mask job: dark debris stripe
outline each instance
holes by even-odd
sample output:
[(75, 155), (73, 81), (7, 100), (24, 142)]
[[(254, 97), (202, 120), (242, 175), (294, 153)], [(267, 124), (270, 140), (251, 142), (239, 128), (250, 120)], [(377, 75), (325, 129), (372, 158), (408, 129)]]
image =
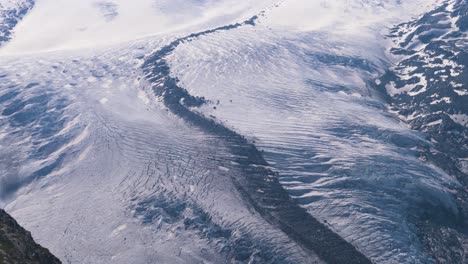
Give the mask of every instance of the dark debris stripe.
[(142, 67), (146, 77), (153, 85), (153, 92), (161, 98), (166, 107), (173, 113), (192, 125), (196, 126), (208, 133), (222, 138), (227, 144), (243, 172), (242, 176), (233, 179), (236, 187), (250, 205), (272, 226), (281, 230), (299, 245), (307, 250), (315, 252), (321, 259), (330, 264), (356, 264), (373, 263), (351, 244), (313, 217), (303, 208), (293, 201), (286, 191), (278, 181), (278, 175), (272, 171), (259, 150), (243, 136), (228, 128), (198, 113), (191, 111), (188, 107), (197, 107), (206, 103), (205, 98), (192, 96), (188, 91), (178, 85), (179, 80), (170, 76), (170, 68), (165, 58), (182, 43), (191, 41), (198, 37), (219, 31), (226, 31), (248, 25), (254, 26), (258, 16), (255, 16), (246, 21), (192, 34), (174, 41), (147, 57)]

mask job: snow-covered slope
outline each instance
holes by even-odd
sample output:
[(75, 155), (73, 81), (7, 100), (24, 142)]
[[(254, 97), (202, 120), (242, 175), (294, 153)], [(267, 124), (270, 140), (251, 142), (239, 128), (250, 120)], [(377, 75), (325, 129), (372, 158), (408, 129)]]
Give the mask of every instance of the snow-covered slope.
[[(395, 27), (389, 37), (395, 42), (390, 52), (395, 64), (385, 75), (378, 79), (378, 89), (387, 91), (391, 105), (390, 110), (394, 112), (412, 128), (423, 132), (431, 143), (421, 155), (421, 159), (425, 160), (438, 166), (458, 179), (464, 187), (457, 191), (461, 215), (466, 215), (467, 210), (468, 194), (466, 190), (468, 183), (468, 99), (467, 89), (468, 79), (468, 34), (468, 1), (454, 0), (445, 3), (432, 11), (413, 21), (401, 24)], [(421, 232), (424, 242), (436, 259), (444, 259), (449, 263), (463, 263), (467, 261), (462, 249), (467, 239), (465, 231), (467, 224), (463, 217), (449, 220), (443, 217), (434, 223), (429, 221), (420, 225)]]
[(0, 3), (0, 45), (12, 39), (12, 32), (15, 27), (22, 18), (31, 10), (34, 5), (34, 0), (1, 0)]
[(143, 36), (175, 32), (185, 32), (214, 27), (235, 21), (236, 19), (251, 16), (273, 0), (246, 0), (242, 1), (226, 0), (219, 1), (207, 0), (181, 0), (177, 1), (171, 0), (141, 0), (137, 1), (121, 0), (82, 0), (78, 1), (60, 0), (38, 0), (34, 9), (15, 30), (15, 39), (1, 52), (10, 54), (15, 53), (29, 53), (33, 52), (92, 47), (136, 39)]
[(159, 47), (159, 42), (143, 42), (130, 47), (121, 46), (84, 54), (53, 55), (7, 59), (2, 67), (1, 126), (2, 197), (8, 211), (34, 233), (36, 240), (45, 245), (65, 263), (192, 263), (197, 260), (214, 263), (227, 263), (234, 259), (243, 263), (255, 258), (260, 262), (283, 263), (305, 263), (307, 259), (316, 258), (293, 243), (289, 238), (248, 208), (231, 180), (241, 175), (239, 168), (231, 162), (231, 156), (222, 140), (211, 137), (167, 113), (145, 89), (146, 85), (137, 71), (142, 55), (150, 52), (141, 46)]
[[(425, 103), (425, 95), (417, 105), (411, 100), (400, 101), (399, 91), (390, 98), (387, 93), (401, 88), (400, 84), (424, 73), (409, 70), (408, 56), (419, 54), (418, 70), (433, 53), (428, 50), (414, 50), (403, 42), (402, 37), (416, 43), (415, 32), (425, 31), (421, 25), (434, 22), (448, 25), (442, 37), (428, 38), (440, 53), (447, 45), (460, 55), (460, 60), (449, 63), (453, 86), (449, 96), (460, 95), (461, 104), (440, 110), (453, 121), (464, 117), (463, 86), (466, 82), (463, 23), (464, 2), (379, 0), (191, 1), (90, 1), (38, 0), (35, 7), (13, 30), (15, 36), (0, 52), (0, 204), (33, 234), (37, 241), (48, 248), (65, 263), (432, 263), (465, 263), (468, 249), (464, 230), (466, 214), (465, 181), (458, 175), (427, 156), (435, 151), (449, 155), (460, 155), (439, 147), (440, 138), (430, 138), (409, 120), (404, 107), (420, 111), (417, 106)], [(463, 172), (463, 156), (457, 156), (457, 169)], [(456, 133), (455, 142), (466, 140), (466, 134)], [(447, 99), (440, 97), (432, 105), (445, 104)], [(461, 154), (467, 148), (461, 144)]]
[(397, 65), (388, 72), (380, 83), (379, 88), (387, 90), (393, 102), (392, 109), (397, 113), (415, 129), (423, 131), (431, 138), (439, 153), (432, 151), (434, 156), (448, 156), (439, 163), (440, 167), (449, 160), (456, 164), (461, 173), (460, 180), (466, 182), (468, 174), (466, 159), (468, 155), (467, 127), (468, 123), (468, 93), (467, 89), (468, 77), (468, 40), (468, 2), (454, 0), (446, 3), (440, 7), (411, 22), (399, 25), (393, 30), (390, 36), (395, 41), (395, 46), (390, 51)]
[[(358, 6), (358, 1), (346, 1), (328, 5), (323, 2), (311, 4), (296, 1), (286, 2), (270, 12), (294, 18), (296, 7), (315, 8), (321, 8), (326, 17), (310, 17), (319, 21), (318, 26), (312, 20), (309, 27), (295, 27), (303, 19), (283, 21), (266, 11), (256, 28), (246, 27), (201, 37), (196, 40), (182, 44), (169, 57), (171, 72), (191, 94), (206, 98), (210, 103), (200, 109), (205, 115), (246, 136), (260, 148), (269, 164), (279, 172), (281, 182), (293, 198), (313, 215), (323, 221), (377, 263), (435, 263), (420, 234), (419, 224), (423, 221), (437, 222), (444, 221), (458, 223), (461, 213), (456, 199), (464, 197), (456, 177), (424, 161), (419, 155), (432, 144), (421, 135), (410, 130), (387, 112), (385, 104), (370, 82), (384, 71), (388, 64), (384, 56), (385, 46), (380, 33), (384, 25), (390, 26), (404, 12), (406, 17), (417, 14), (418, 9), (412, 8), (389, 1), (375, 6), (373, 2), (359, 2), (366, 7), (357, 14), (349, 11)], [(397, 11), (379, 20), (380, 28), (373, 23), (368, 23), (368, 18), (386, 7)], [(336, 13), (328, 17), (328, 7)], [(459, 243), (457, 250), (463, 250)]]

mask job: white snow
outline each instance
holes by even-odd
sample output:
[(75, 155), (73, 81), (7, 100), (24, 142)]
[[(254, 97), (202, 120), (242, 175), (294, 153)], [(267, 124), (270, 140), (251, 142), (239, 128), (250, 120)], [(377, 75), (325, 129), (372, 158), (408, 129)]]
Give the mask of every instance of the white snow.
[[(320, 220), (326, 220), (332, 228), (377, 263), (402, 263), (411, 258), (417, 263), (427, 263), (429, 258), (414, 239), (415, 232), (405, 216), (417, 213), (419, 198), (437, 201), (438, 205), (452, 211), (457, 211), (449, 185), (457, 186), (456, 179), (408, 154), (425, 140), (378, 107), (381, 103), (369, 96), (365, 81), (378, 76), (385, 49), (377, 36), (380, 32), (377, 25), (365, 19), (361, 21), (359, 15), (365, 16), (374, 7), (371, 2), (353, 1), (286, 1), (276, 9), (266, 12), (257, 28), (248, 27), (209, 35), (179, 46), (169, 58), (173, 77), (179, 77), (182, 86), (194, 94), (219, 103), (214, 110), (212, 105), (203, 106), (202, 111), (206, 116), (212, 115), (229, 127), (255, 141), (272, 167), (279, 172), (281, 182), (295, 200)], [(378, 22), (384, 24), (397, 18), (402, 13), (404, 17), (417, 10), (396, 5)], [(390, 91), (396, 93), (406, 92), (423, 93), (427, 85), (425, 76), (420, 75), (421, 90), (413, 91), (416, 84), (399, 89), (389, 86)], [(355, 12), (353, 3), (363, 3), (364, 8)], [(365, 61), (376, 72), (367, 72)], [(336, 23), (345, 20), (350, 24)], [(411, 142), (408, 146), (401, 142)]]
[[(57, 50), (95, 47), (99, 45), (128, 41), (150, 35), (163, 34), (180, 31), (196, 31), (201, 29), (214, 27), (246, 18), (256, 13), (273, 0), (224, 0), (220, 1), (210, 0), (199, 1), (195, 0), (179, 1), (169, 0), (140, 0), (136, 1), (122, 0), (111, 0), (107, 1), (85, 0), (74, 1), (66, 0), (36, 0), (36, 6), (14, 30), (15, 36), (14, 40), (3, 48), (0, 54), (26, 53)], [(109, 21), (102, 13), (102, 6), (95, 3), (110, 3), (115, 6), (117, 15)]]
[(385, 23), (408, 19), (412, 16), (420, 14), (433, 7), (438, 1), (426, 1), (422, 0), (410, 1), (378, 0), (373, 1), (353, 0), (337, 0), (333, 1), (321, 0), (289, 0), (281, 2), (280, 8), (272, 9), (272, 11), (267, 13), (267, 18), (265, 23), (270, 26), (279, 27), (287, 27), (291, 29), (302, 31), (315, 31), (319, 30), (334, 31), (339, 34), (359, 36), (366, 36), (368, 28), (380, 29)]
[(433, 101), (429, 104), (433, 105), (438, 104), (442, 102), (449, 103), (451, 103), (451, 98), (449, 97), (443, 97), (443, 98), (436, 100)]
[(438, 119), (438, 120), (425, 124), (425, 126), (429, 127), (431, 126), (435, 126), (443, 123), (441, 122), (443, 121), (442, 119)]
[(0, 10), (13, 9), (15, 9), (19, 7), (24, 5), (25, 0), (0, 0)]
[(455, 91), (458, 95), (463, 96), (468, 95), (468, 91), (466, 90), (460, 90), (454, 89), (454, 93)]
[(452, 114), (454, 115), (449, 115), (452, 120), (457, 123), (465, 127), (467, 126), (468, 122), (468, 115), (464, 114)]
[[(228, 241), (217, 238), (213, 241), (201, 234), (216, 225), (231, 230), (234, 238), (251, 236), (266, 243), (274, 240), (273, 251), (287, 252), (290, 259), (305, 262), (304, 256), (311, 257), (280, 231), (272, 227), (258, 215), (250, 212), (230, 179), (241, 173), (237, 165), (230, 162), (232, 156), (220, 140), (216, 140), (169, 114), (149, 92), (149, 84), (142, 80), (140, 69), (141, 61), (135, 58), (161, 46), (164, 40), (154, 39), (88, 51), (72, 51), (22, 56), (5, 56), (0, 64), (0, 72), (7, 76), (0, 78), (1, 95), (11, 91), (20, 92), (16, 99), (26, 101), (39, 95), (45, 95), (48, 101), (40, 104), (31, 103), (32, 107), (44, 106), (30, 123), (18, 127), (9, 121), (13, 117), (5, 117), (0, 124), (0, 205), (15, 217), (21, 225), (32, 232), (36, 241), (49, 249), (65, 263), (185, 263), (204, 262), (223, 263), (225, 256), (219, 252)], [(185, 229), (184, 220), (196, 217), (195, 208), (209, 212), (211, 224), (203, 230)], [(187, 205), (180, 218), (171, 216), (155, 209), (165, 203), (174, 206)], [(47, 175), (29, 180), (32, 174), (62, 157), (62, 161)], [(21, 183), (19, 189), (5, 197), (5, 191), (16, 182)], [(11, 101), (0, 103), (1, 112), (8, 107)], [(39, 86), (26, 87), (29, 82), (38, 82)], [(51, 124), (59, 124), (63, 121), (55, 133)], [(37, 154), (37, 147), (51, 147), (47, 148)], [(16, 75), (20, 70), (26, 74)], [(146, 201), (148, 207), (141, 209)]]
[[(366, 82), (381, 75), (386, 64), (385, 43), (381, 43), (382, 29), (422, 12), (439, 1), (417, 1), (361, 0), (284, 0), (277, 8), (271, 5), (277, 1), (229, 0), (217, 1), (147, 0), (135, 1), (113, 0), (110, 11), (103, 1), (38, 0), (36, 7), (15, 30), (15, 39), (1, 50), (0, 72), (8, 75), (0, 80), (2, 87), (13, 87), (21, 101), (39, 95), (47, 95), (48, 100), (33, 122), (18, 128), (9, 123), (10, 117), (0, 118), (0, 180), (3, 188), (12, 179), (22, 181), (21, 188), (10, 196), (0, 197), (0, 202), (24, 226), (33, 232), (35, 239), (67, 263), (165, 263), (224, 262), (218, 247), (223, 247), (223, 241), (210, 241), (193, 230), (184, 230), (183, 219), (166, 219), (163, 213), (151, 211), (165, 203), (192, 203), (207, 211), (215, 224), (234, 229), (233, 236), (251, 235), (262, 241), (274, 241), (278, 246), (275, 252), (285, 252), (298, 259), (307, 255), (284, 235), (248, 209), (231, 180), (241, 173), (224, 142), (192, 127), (168, 112), (150, 90), (162, 84), (148, 84), (141, 77), (141, 57), (166, 44), (176, 36), (245, 19), (265, 9), (265, 15), (256, 28), (248, 26), (205, 36), (180, 45), (168, 59), (173, 77), (178, 77), (191, 94), (220, 102), (216, 109), (207, 105), (198, 110), (207, 116), (212, 115), (232, 129), (255, 141), (291, 196), (316, 218), (327, 221), (330, 227), (377, 263), (401, 263), (411, 258), (415, 264), (427, 263), (428, 257), (416, 239), (413, 225), (409, 221), (423, 200), (456, 214), (457, 210), (451, 191), (459, 185), (455, 179), (418, 159), (414, 151), (416, 145), (429, 143), (385, 112), (385, 105), (370, 95)], [(41, 137), (31, 131), (44, 128), (39, 122), (44, 117), (65, 122), (55, 133)], [(29, 176), (60, 158), (63, 154), (65, 158), (49, 175), (27, 182)], [(427, 85), (425, 76), (420, 75), (422, 89), (413, 92), (415, 85), (396, 89), (392, 83), (386, 87), (392, 93), (411, 92), (415, 94), (423, 92)], [(37, 157), (36, 148), (58, 143), (58, 148)], [(466, 116), (452, 115), (454, 121), (466, 124)], [(190, 217), (194, 210), (188, 207), (181, 218)], [(40, 84), (26, 90), (25, 84), (35, 81)], [(3, 112), (9, 103), (0, 103)], [(440, 125), (440, 119), (428, 125)]]
[(102, 98), (98, 101), (102, 104), (106, 104), (109, 100), (106, 98), (104, 97)]

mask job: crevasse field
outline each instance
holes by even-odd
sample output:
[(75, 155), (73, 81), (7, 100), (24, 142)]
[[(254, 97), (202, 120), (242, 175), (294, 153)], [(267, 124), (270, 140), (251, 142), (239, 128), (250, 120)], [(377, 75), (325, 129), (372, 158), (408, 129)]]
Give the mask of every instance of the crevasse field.
[(75, 0), (0, 0), (0, 204), (44, 246), (65, 263), (319, 263), (342, 264), (355, 263), (462, 264), (468, 262), (468, 136), (468, 73), (467, 0), (237, 0)]

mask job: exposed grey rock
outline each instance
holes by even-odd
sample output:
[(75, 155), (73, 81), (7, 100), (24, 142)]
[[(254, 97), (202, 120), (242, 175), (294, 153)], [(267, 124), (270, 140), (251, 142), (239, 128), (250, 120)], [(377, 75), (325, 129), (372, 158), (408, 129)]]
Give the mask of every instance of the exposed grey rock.
[(23, 228), (10, 216), (3, 210), (0, 209), (0, 264), (56, 264), (62, 262), (54, 256), (46, 249), (35, 243), (30, 233)]

